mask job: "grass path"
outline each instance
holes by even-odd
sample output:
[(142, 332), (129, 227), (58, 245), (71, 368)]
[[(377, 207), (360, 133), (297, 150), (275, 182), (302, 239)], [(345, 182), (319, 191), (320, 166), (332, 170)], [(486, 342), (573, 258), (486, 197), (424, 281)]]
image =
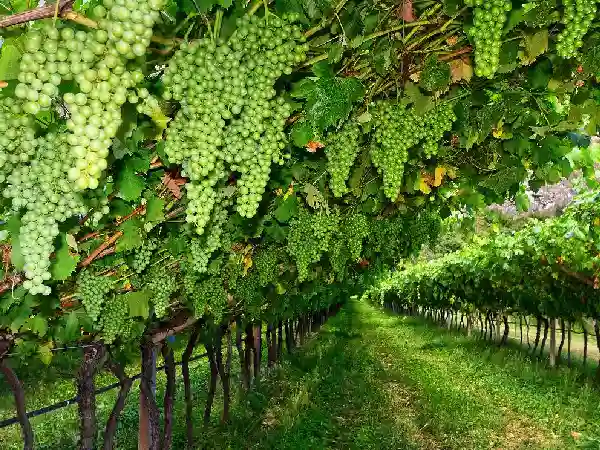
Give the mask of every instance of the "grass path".
[[(214, 449), (462, 449), (541, 449), (600, 448), (600, 392), (581, 381), (574, 370), (549, 371), (541, 363), (524, 358), (516, 349), (496, 349), (457, 333), (440, 329), (419, 319), (399, 317), (358, 301), (351, 301), (302, 348), (264, 378), (263, 383), (245, 397), (240, 394), (237, 381), (232, 380), (235, 398), (231, 423), (225, 427), (219, 426), (220, 398), (216, 401), (211, 426), (200, 426), (207, 378), (206, 364), (200, 362), (192, 372), (197, 404), (194, 411), (199, 448)], [(33, 420), (40, 449), (75, 449), (76, 429), (76, 409), (72, 406), (60, 415), (56, 412)], [(136, 398), (131, 396), (118, 432), (118, 449), (136, 449), (135, 432), (137, 420)], [(184, 422), (181, 388), (177, 394), (174, 448), (183, 448)], [(0, 430), (0, 450), (20, 448), (17, 428), (7, 431)], [(112, 394), (99, 402), (101, 419), (112, 405)], [(163, 382), (159, 377), (158, 394), (162, 395)], [(36, 397), (36, 403), (45, 401)]]

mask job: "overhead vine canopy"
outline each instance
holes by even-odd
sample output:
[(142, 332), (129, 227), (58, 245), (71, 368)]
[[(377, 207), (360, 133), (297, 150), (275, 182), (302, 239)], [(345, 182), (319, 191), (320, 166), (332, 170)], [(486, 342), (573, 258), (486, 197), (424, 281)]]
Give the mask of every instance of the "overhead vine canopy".
[(219, 323), (233, 314), (250, 321), (292, 316), (334, 302), (367, 267), (391, 265), (437, 237), (440, 218), (458, 206), (480, 207), (518, 194), (524, 181), (534, 188), (582, 168), (591, 181), (598, 150), (588, 146), (600, 123), (600, 24), (595, 0), (480, 1), (373, 1), (321, 0), (244, 2), (200, 0), (93, 0), (86, 2), (62, 2), (27, 11), (25, 2), (0, 3), (2, 45), (0, 58), (0, 155), (4, 252), (0, 328), (18, 344), (15, 351), (49, 358), (56, 342), (94, 339), (127, 344), (159, 322), (184, 323), (190, 318)]

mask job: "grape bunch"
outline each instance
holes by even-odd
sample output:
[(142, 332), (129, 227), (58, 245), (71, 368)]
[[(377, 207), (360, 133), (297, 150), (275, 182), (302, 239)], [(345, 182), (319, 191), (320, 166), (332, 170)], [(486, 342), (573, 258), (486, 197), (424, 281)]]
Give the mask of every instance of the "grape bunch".
[(350, 257), (353, 261), (357, 261), (361, 256), (363, 243), (363, 239), (369, 235), (370, 229), (369, 219), (364, 214), (358, 213), (353, 213), (347, 218), (343, 222), (341, 230), (342, 234), (342, 241), (344, 242), (348, 249)]
[(122, 296), (117, 295), (113, 295), (105, 304), (100, 321), (102, 331), (103, 339), (106, 344), (110, 344), (114, 342), (117, 336), (122, 336), (128, 334), (128, 329), (127, 325), (128, 319), (128, 305)]
[(563, 0), (564, 10), (562, 21), (565, 27), (558, 36), (557, 51), (558, 55), (564, 58), (572, 58), (577, 55), (577, 51), (583, 44), (583, 38), (587, 33), (596, 14), (597, 8), (596, 4), (598, 0)]
[(34, 156), (36, 148), (36, 144), (34, 124), (34, 119), (24, 113), (21, 102), (9, 97), (0, 100), (0, 184), (4, 183), (6, 179), (6, 174), (10, 172), (15, 166), (26, 163)]
[(507, 20), (507, 13), (511, 11), (512, 7), (512, 0), (467, 0), (467, 6), (474, 7), (473, 16), (473, 25), (469, 31), (475, 45), (475, 72), (477, 76), (492, 78), (498, 69), (500, 52), (502, 43), (501, 38), (503, 29)]
[(216, 195), (219, 198), (218, 205), (212, 212), (212, 217), (206, 233), (203, 236), (191, 239), (189, 256), (191, 268), (198, 273), (206, 273), (208, 269), (208, 265), (210, 258), (221, 246), (221, 239), (224, 225), (228, 217), (228, 212), (226, 208), (230, 205), (229, 200), (224, 197), (222, 193)]
[(377, 104), (373, 112), (376, 126), (370, 148), (370, 153), (373, 163), (383, 177), (383, 187), (385, 195), (392, 201), (396, 201), (403, 182), (404, 168), (409, 156), (409, 149), (417, 145), (420, 141), (425, 140), (425, 151), (432, 155), (437, 152), (437, 143), (443, 136), (446, 131), (450, 130), (455, 117), (451, 104), (447, 103), (438, 106), (423, 115), (419, 115), (403, 105), (386, 101), (382, 101)]
[(412, 251), (420, 251), (423, 244), (430, 243), (437, 239), (441, 228), (441, 220), (438, 213), (433, 211), (422, 211), (410, 221), (407, 231)]
[(290, 109), (282, 97), (277, 97), (273, 86), (280, 75), (291, 73), (291, 68), (305, 59), (307, 46), (298, 44), (303, 38), (300, 29), (284, 20), (274, 17), (261, 18), (253, 16), (238, 19), (237, 29), (228, 42), (203, 39), (191, 44), (182, 44), (172, 59), (163, 77), (165, 87), (164, 98), (180, 102), (181, 108), (168, 128), (165, 150), (170, 162), (182, 164), (185, 174), (192, 181), (186, 186), (188, 199), (187, 221), (194, 224), (199, 234), (203, 233), (215, 203), (217, 184), (228, 178), (227, 164), (230, 170), (239, 173), (237, 180), (238, 189), (237, 210), (243, 217), (251, 217), (255, 214), (269, 178), (271, 163), (284, 161), (280, 151), (287, 145), (283, 131)]
[(337, 276), (338, 281), (343, 281), (347, 270), (347, 263), (351, 258), (350, 253), (347, 246), (342, 239), (336, 239), (333, 243), (330, 250), (329, 255), (329, 260), (331, 265), (334, 272)]
[(319, 261), (323, 253), (328, 250), (332, 236), (338, 231), (339, 217), (335, 214), (326, 214), (321, 212), (310, 213), (302, 208), (296, 218), (291, 222), (287, 245), (287, 251), (295, 260), (298, 272), (298, 279), (302, 281), (306, 280), (308, 276), (308, 269), (309, 265)]
[[(77, 190), (97, 189), (102, 171), (106, 168), (110, 145), (121, 123), (121, 107), (127, 101), (128, 91), (143, 80), (142, 71), (128, 71), (127, 62), (144, 54), (152, 36), (152, 29), (159, 15), (164, 0), (145, 0), (133, 2), (122, 0), (105, 0), (94, 8), (94, 15), (99, 18), (98, 29), (89, 31), (77, 31), (67, 26), (56, 28), (50, 25), (39, 31), (35, 30), (28, 33), (20, 68), (19, 81), (14, 94), (24, 101), (24, 110), (30, 114), (49, 109), (53, 102), (66, 105), (69, 151), (74, 157), (74, 163), (69, 169), (67, 174)], [(60, 100), (59, 87), (65, 81), (75, 81), (76, 92), (67, 92)]]
[(114, 283), (110, 277), (98, 276), (89, 271), (82, 271), (78, 277), (76, 295), (81, 301), (90, 319), (96, 323), (102, 311), (105, 298), (110, 291)]
[(259, 283), (263, 287), (268, 285), (275, 281), (279, 273), (278, 263), (280, 262), (281, 250), (274, 246), (266, 246), (258, 250), (253, 257), (253, 264), (257, 271)]
[(158, 247), (158, 243), (153, 239), (146, 242), (140, 247), (136, 250), (131, 264), (131, 268), (138, 274), (143, 272), (146, 268), (150, 262), (153, 255)]
[(359, 151), (360, 145), (360, 129), (357, 123), (350, 121), (344, 125), (341, 130), (330, 134), (325, 142), (325, 152), (327, 159), (327, 171), (331, 174), (330, 185), (335, 197), (341, 197), (349, 190), (345, 183), (349, 176), (350, 170)]
[(63, 175), (72, 161), (66, 135), (59, 133), (50, 133), (36, 140), (36, 150), (30, 163), (15, 167), (7, 177), (2, 196), (11, 200), (13, 211), (25, 210), (21, 218), (20, 240), (23, 257), (26, 280), (23, 285), (32, 294), (50, 295), (50, 288), (43, 283), (51, 278), (49, 257), (53, 250), (54, 239), (59, 235), (58, 224), (75, 215), (85, 213), (86, 208), (79, 194), (74, 193), (71, 184)]
[(216, 276), (207, 278), (198, 283), (194, 293), (193, 299), (194, 309), (196, 317), (202, 317), (205, 313), (210, 313), (215, 323), (219, 323), (223, 317), (223, 312), (227, 305), (228, 297), (224, 287), (223, 281), (220, 277)]
[(169, 302), (173, 293), (177, 291), (177, 281), (172, 272), (162, 265), (158, 265), (151, 268), (145, 278), (146, 286), (153, 294), (153, 298), (154, 310), (156, 317), (160, 319), (166, 315), (169, 306)]
[(444, 134), (452, 128), (452, 125), (456, 119), (453, 109), (453, 105), (450, 103), (444, 103), (436, 108), (426, 113), (422, 118), (424, 127), (423, 134), (424, 141), (422, 149), (424, 154), (428, 159), (438, 154), (439, 146), (438, 142), (443, 138)]

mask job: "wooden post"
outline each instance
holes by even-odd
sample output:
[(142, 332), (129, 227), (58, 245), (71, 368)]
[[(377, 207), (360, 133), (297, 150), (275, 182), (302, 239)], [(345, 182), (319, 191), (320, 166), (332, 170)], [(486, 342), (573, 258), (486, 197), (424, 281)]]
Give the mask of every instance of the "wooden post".
[(550, 342), (549, 355), (550, 365), (552, 368), (556, 367), (556, 332), (557, 318), (550, 318), (550, 326), (551, 330), (550, 337)]
[(143, 375), (139, 383), (143, 383), (146, 376), (150, 383), (150, 394), (153, 398), (148, 398), (145, 389), (140, 389), (139, 418), (138, 450), (145, 450), (158, 448), (159, 443), (152, 442), (156, 437), (152, 435), (153, 427), (157, 425), (150, 422), (159, 418), (151, 417), (155, 414), (151, 409), (151, 405), (156, 406), (155, 394), (156, 392), (156, 347), (146, 344), (142, 346), (142, 369)]

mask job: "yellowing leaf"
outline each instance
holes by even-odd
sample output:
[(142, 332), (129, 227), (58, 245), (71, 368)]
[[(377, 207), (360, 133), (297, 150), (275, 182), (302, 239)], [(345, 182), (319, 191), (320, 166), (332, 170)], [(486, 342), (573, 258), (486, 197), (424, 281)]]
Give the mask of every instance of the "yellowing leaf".
[(424, 178), (421, 178), (419, 184), (419, 189), (422, 193), (427, 194), (431, 193), (431, 189)]
[(253, 265), (252, 254), (250, 253), (248, 253), (244, 255), (243, 260), (243, 264), (244, 268), (243, 275), (246, 276), (248, 272), (248, 271), (252, 266)]
[(453, 83), (463, 80), (470, 81), (473, 75), (473, 68), (469, 61), (465, 61), (466, 58), (460, 58), (450, 62), (450, 68), (452, 80)]
[(435, 177), (433, 186), (438, 187), (441, 185), (445, 174), (446, 174), (446, 168), (442, 167), (436, 167), (435, 172)]

